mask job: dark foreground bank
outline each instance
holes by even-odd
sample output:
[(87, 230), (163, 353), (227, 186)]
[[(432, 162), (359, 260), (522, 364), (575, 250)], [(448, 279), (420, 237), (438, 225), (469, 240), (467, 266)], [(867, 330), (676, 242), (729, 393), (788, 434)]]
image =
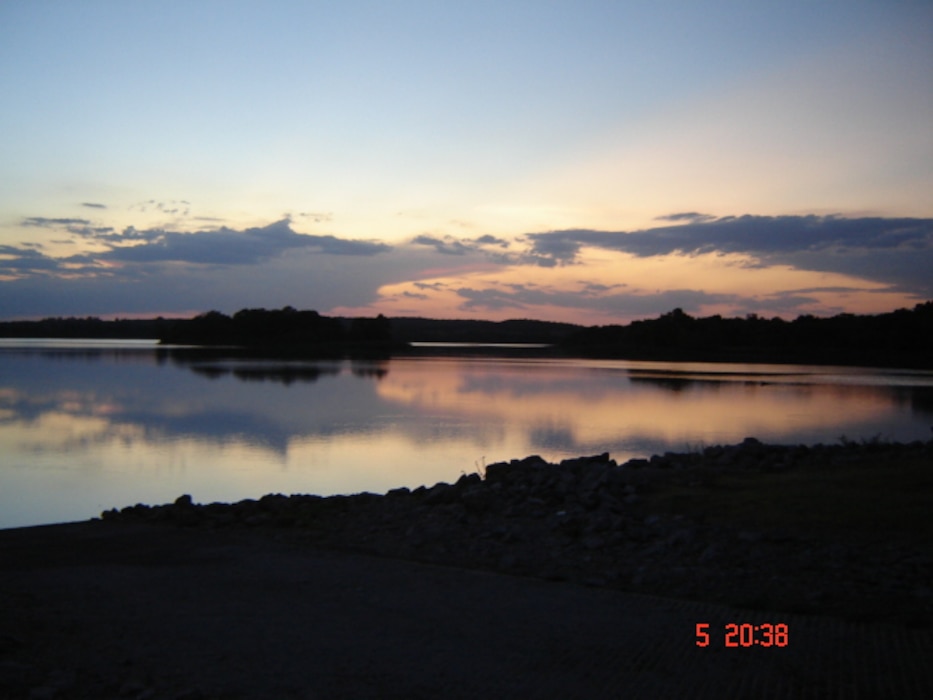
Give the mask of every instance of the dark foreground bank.
[(187, 495), (164, 507), (139, 505), (102, 513), (107, 522), (153, 522), (192, 528), (268, 530), (314, 546), (603, 587), (767, 609), (831, 615), (854, 620), (882, 620), (910, 626), (933, 625), (933, 562), (928, 547), (933, 538), (933, 442), (904, 444), (875, 442), (810, 447), (766, 445), (750, 437), (741, 444), (632, 460), (620, 466), (606, 454), (550, 464), (538, 457), (488, 465), (482, 474), (463, 475), (456, 483), (349, 496), (270, 495), (233, 504), (195, 505)]
[[(261, 532), (171, 528), (156, 524), (91, 522), (0, 533), (0, 697), (90, 699), (120, 698), (189, 700), (198, 699), (535, 698), (539, 699), (774, 698), (853, 697), (904, 699), (932, 697), (933, 679), (928, 665), (933, 649), (933, 632), (879, 623), (851, 623), (826, 617), (754, 610), (328, 550), (282, 541)], [(729, 625), (757, 626), (757, 646), (727, 646)], [(764, 631), (769, 623), (779, 630), (770, 646)]]
[[(535, 457), (486, 467), (485, 475), (466, 475), (455, 484), (344, 497), (270, 496), (234, 504), (195, 505), (186, 496), (169, 505), (109, 511), (101, 521), (0, 531), (0, 697), (42, 698), (659, 697), (807, 697), (818, 696), (930, 697), (933, 681), (927, 660), (933, 656), (929, 504), (933, 443), (781, 447), (749, 441), (618, 465), (605, 455), (549, 464)], [(757, 625), (758, 638), (727, 648), (727, 624)], [(762, 646), (764, 624), (787, 625), (788, 643)], [(706, 625), (710, 644), (698, 647), (697, 625)]]

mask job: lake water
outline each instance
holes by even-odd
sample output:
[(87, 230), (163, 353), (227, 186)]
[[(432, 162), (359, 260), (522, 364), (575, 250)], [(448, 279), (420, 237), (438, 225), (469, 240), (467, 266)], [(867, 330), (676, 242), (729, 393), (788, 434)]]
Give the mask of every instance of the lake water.
[(412, 357), (378, 361), (289, 362), (223, 359), (191, 352), (181, 359), (147, 341), (22, 341), (0, 340), (0, 527), (81, 520), (98, 515), (102, 510), (138, 503), (161, 504), (189, 492), (196, 502), (233, 501), (274, 493), (355, 494), (453, 481), (492, 462), (538, 454), (549, 460), (606, 452), (620, 462), (632, 457), (737, 442), (750, 435), (774, 443), (837, 443), (843, 435), (850, 439), (928, 440), (933, 422), (933, 373), (832, 367), (472, 357)]

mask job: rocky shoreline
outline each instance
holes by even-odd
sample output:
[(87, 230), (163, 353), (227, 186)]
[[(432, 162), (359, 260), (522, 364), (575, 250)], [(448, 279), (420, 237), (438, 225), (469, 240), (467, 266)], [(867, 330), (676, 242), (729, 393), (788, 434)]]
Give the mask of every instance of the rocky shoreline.
[(814, 526), (815, 509), (794, 498), (777, 503), (778, 516), (762, 520), (720, 513), (706, 498), (728, 499), (739, 483), (771, 489), (790, 482), (833, 478), (846, 485), (851, 473), (870, 474), (896, 488), (896, 474), (878, 476), (879, 465), (911, 465), (923, 486), (906, 489), (903, 499), (929, 498), (927, 474), (933, 470), (933, 441), (906, 444), (878, 442), (807, 446), (768, 445), (749, 437), (743, 443), (661, 455), (617, 464), (608, 454), (565, 460), (556, 465), (536, 456), (488, 465), (483, 473), (465, 474), (455, 483), (346, 496), (270, 495), (231, 504), (195, 504), (189, 495), (163, 506), (138, 505), (102, 512), (104, 522), (158, 522), (187, 528), (250, 529), (315, 546), (688, 599), (711, 601), (754, 609), (823, 615), (917, 627), (933, 627), (933, 559), (929, 547), (929, 531), (902, 520), (899, 506), (887, 509), (877, 527), (860, 526), (860, 502), (826, 499), (827, 522)]

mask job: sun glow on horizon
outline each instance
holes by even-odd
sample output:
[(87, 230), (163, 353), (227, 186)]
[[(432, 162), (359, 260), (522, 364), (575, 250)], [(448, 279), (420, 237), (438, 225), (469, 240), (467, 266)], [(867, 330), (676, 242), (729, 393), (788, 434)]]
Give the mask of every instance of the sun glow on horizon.
[[(452, 274), (384, 285), (378, 289), (378, 300), (364, 307), (335, 307), (331, 312), (340, 315), (422, 316), (440, 318), (483, 318), (491, 320), (530, 318), (593, 325), (624, 322), (657, 315), (639, 308), (641, 302), (667, 295), (670, 309), (680, 305), (677, 294), (666, 291), (702, 289), (705, 297), (697, 297), (693, 315), (744, 315), (753, 298), (765, 309), (771, 302), (777, 307), (783, 297), (819, 293), (819, 301), (802, 304), (789, 313), (776, 308), (774, 313), (761, 315), (792, 318), (805, 313), (823, 314), (832, 307), (862, 309), (861, 313), (879, 313), (891, 308), (909, 307), (918, 301), (905, 294), (873, 282), (841, 274), (796, 269), (788, 265), (763, 265), (751, 256), (739, 254), (671, 255), (642, 260), (631, 254), (599, 250), (584, 250), (578, 264), (546, 268), (517, 266), (475, 270), (461, 269)], [(685, 290), (683, 300), (691, 299)]]

